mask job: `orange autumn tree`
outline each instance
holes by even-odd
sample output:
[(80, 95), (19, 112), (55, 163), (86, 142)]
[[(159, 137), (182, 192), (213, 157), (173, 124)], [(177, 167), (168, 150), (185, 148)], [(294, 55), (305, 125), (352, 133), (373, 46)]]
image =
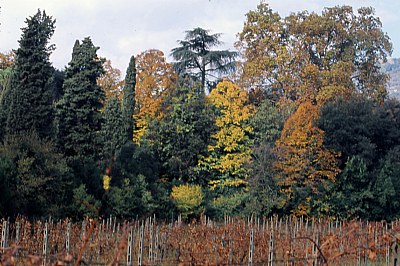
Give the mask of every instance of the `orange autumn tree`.
[(0, 70), (4, 70), (5, 69), (10, 68), (13, 66), (15, 59), (15, 52), (13, 51), (9, 51), (2, 53), (1, 51), (0, 54)]
[(145, 133), (148, 126), (148, 122), (153, 119), (162, 117), (162, 113), (161, 109), (163, 100), (170, 89), (174, 86), (177, 79), (177, 75), (174, 71), (171, 64), (167, 63), (163, 52), (159, 50), (154, 49), (148, 50), (138, 55), (136, 59), (137, 77), (135, 100), (136, 100), (135, 113), (134, 117), (136, 122), (136, 127), (134, 137), (135, 142), (139, 143), (141, 138)]
[[(314, 124), (319, 117), (319, 107), (307, 101), (300, 104), (297, 110), (286, 122), (280, 138), (277, 142), (275, 151), (278, 158), (274, 165), (277, 171), (277, 182), (283, 195), (282, 203), (282, 207), (289, 209), (294, 215), (309, 215), (324, 196), (324, 192), (335, 179), (339, 171), (337, 158), (338, 154), (324, 147), (324, 132)], [(321, 208), (318, 212), (324, 212)]]
[(122, 94), (122, 89), (124, 85), (124, 81), (122, 80), (122, 76), (121, 72), (118, 68), (114, 68), (110, 60), (106, 60), (103, 64), (104, 72), (97, 80), (97, 84), (102, 87), (104, 91), (106, 96), (106, 100), (108, 100), (113, 97), (116, 97), (120, 99)]

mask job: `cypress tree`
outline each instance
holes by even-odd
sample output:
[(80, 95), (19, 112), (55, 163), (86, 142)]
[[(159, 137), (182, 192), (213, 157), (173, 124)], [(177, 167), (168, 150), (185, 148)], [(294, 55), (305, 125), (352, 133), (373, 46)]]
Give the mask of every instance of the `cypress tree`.
[(133, 138), (133, 134), (134, 124), (133, 116), (135, 107), (135, 95), (136, 75), (136, 71), (135, 60), (134, 56), (132, 56), (126, 72), (125, 83), (123, 90), (122, 110), (124, 122), (124, 134), (125, 138), (124, 143), (132, 142)]
[(103, 61), (96, 55), (99, 48), (94, 46), (90, 38), (85, 38), (81, 43), (77, 40), (74, 45), (72, 58), (65, 72), (64, 93), (60, 100), (56, 106), (56, 115), (58, 128), (57, 133), (57, 138), (60, 148), (69, 159), (76, 159), (85, 161), (89, 159), (96, 161), (101, 150), (100, 139), (100, 133), (102, 121), (102, 116), (100, 112), (105, 96), (101, 87), (97, 85), (96, 80), (103, 72)]
[(3, 140), (7, 132), (7, 118), (9, 113), (10, 93), (10, 85), (8, 84), (4, 89), (1, 95), (0, 96), (0, 142), (3, 142)]
[(17, 50), (15, 62), (12, 73), (10, 91), (10, 96), (3, 100), (8, 100), (8, 108), (6, 123), (6, 132), (8, 135), (32, 131), (36, 131), (40, 137), (48, 137), (51, 133), (50, 127), (53, 115), (52, 100), (49, 82), (54, 70), (49, 61), (49, 56), (54, 49), (54, 45), (48, 45), (49, 41), (55, 30), (55, 21), (43, 11), (38, 10), (36, 14), (26, 20), (27, 27), (22, 28), (22, 36), (19, 42), (20, 46)]
[(117, 97), (112, 97), (107, 103), (106, 107), (103, 113), (104, 120), (102, 128), (103, 148), (103, 155), (106, 160), (112, 159), (115, 154), (121, 147), (124, 143), (124, 136), (122, 132), (124, 126), (122, 113), (121, 106), (119, 101)]

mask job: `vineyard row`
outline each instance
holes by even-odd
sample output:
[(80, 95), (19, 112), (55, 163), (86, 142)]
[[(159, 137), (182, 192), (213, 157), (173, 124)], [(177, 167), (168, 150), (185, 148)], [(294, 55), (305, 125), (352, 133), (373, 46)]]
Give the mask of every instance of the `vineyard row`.
[(204, 217), (200, 221), (187, 224), (179, 221), (167, 224), (159, 222), (153, 218), (139, 221), (125, 221), (118, 223), (115, 218), (96, 220), (87, 219), (79, 223), (74, 223), (69, 220), (57, 221), (38, 221), (34, 222), (21, 218), (11, 223), (4, 219), (1, 224), (1, 265), (79, 265), (80, 263), (90, 265), (289, 265), (366, 265), (371, 262), (377, 265), (393, 265), (394, 261), (400, 261), (400, 257), (397, 251), (398, 240), (397, 236), (400, 231), (400, 221), (391, 222), (337, 221), (314, 219), (279, 218), (275, 217), (259, 219), (239, 219), (227, 217), (224, 222), (216, 223)]

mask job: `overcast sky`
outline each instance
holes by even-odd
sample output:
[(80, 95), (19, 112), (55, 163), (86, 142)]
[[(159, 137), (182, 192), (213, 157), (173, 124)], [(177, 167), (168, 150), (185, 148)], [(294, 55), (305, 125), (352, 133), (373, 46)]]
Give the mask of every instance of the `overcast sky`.
[[(226, 44), (220, 49), (233, 49), (237, 33), (241, 31), (245, 20), (245, 14), (250, 10), (255, 10), (260, 0), (111, 0), (0, 0), (0, 52), (4, 52), (18, 47), (18, 41), (21, 35), (20, 28), (25, 26), (25, 19), (35, 14), (38, 9), (45, 10), (47, 14), (56, 19), (56, 31), (50, 42), (56, 44), (56, 51), (52, 53), (51, 60), (56, 68), (63, 69), (71, 59), (72, 47), (76, 39), (81, 40), (85, 37), (90, 36), (94, 44), (100, 47), (98, 54), (112, 61), (112, 65), (125, 72), (131, 55), (136, 55), (148, 49), (160, 49), (168, 56), (171, 49), (177, 46), (177, 40), (183, 39), (185, 31), (198, 27), (209, 29), (213, 33), (223, 33), (221, 40)], [(393, 57), (400, 57), (400, 38), (399, 34), (400, 20), (400, 1), (396, 0), (270, 0), (266, 2), (283, 17), (293, 12), (305, 10), (314, 11), (320, 13), (324, 7), (330, 7), (338, 5), (351, 5), (356, 9), (361, 6), (370, 6), (374, 7), (383, 24), (383, 30), (388, 33), (393, 43), (394, 48)]]

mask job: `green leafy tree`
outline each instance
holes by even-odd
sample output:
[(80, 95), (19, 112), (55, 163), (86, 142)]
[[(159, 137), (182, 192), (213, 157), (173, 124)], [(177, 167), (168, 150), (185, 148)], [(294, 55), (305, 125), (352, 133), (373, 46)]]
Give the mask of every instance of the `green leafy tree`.
[(148, 216), (151, 212), (153, 208), (153, 199), (144, 176), (139, 174), (135, 180), (124, 179), (121, 187), (112, 186), (108, 194), (108, 205), (111, 210), (110, 213), (118, 217), (129, 219), (133, 219), (137, 217), (143, 217)]
[[(398, 199), (392, 195), (394, 190), (396, 194), (398, 190), (397, 179), (392, 176), (396, 175), (395, 152), (392, 150), (400, 144), (398, 119), (400, 115), (399, 102), (394, 100), (387, 101), (383, 106), (376, 105), (372, 99), (360, 96), (355, 96), (348, 98), (340, 98), (325, 105), (321, 110), (321, 115), (318, 122), (318, 126), (325, 131), (325, 142), (327, 147), (340, 153), (340, 167), (343, 173), (338, 176), (333, 189), (335, 191), (334, 196), (327, 200), (333, 204), (338, 214), (344, 217), (357, 216), (372, 219), (393, 219), (397, 214), (395, 205)], [(356, 201), (365, 196), (364, 205), (360, 205), (352, 213), (348, 202), (337, 196), (343, 194), (344, 187), (352, 187), (360, 190), (356, 192), (349, 191), (341, 197), (345, 198), (354, 196)], [(361, 170), (364, 184), (360, 184), (356, 174), (352, 177), (355, 165)]]
[(1, 85), (0, 100), (0, 142), (4, 138), (6, 134), (7, 124), (7, 118), (9, 114), (10, 93), (11, 91), (10, 84), (12, 69), (10, 68), (6, 68), (8, 69), (0, 70), (0, 81)]
[(109, 188), (109, 184), (112, 178), (110, 175), (113, 165), (115, 161), (116, 157), (120, 156), (120, 150), (123, 145), (125, 140), (124, 131), (124, 121), (121, 108), (120, 102), (116, 96), (111, 96), (111, 98), (107, 101), (105, 109), (102, 114), (103, 114), (103, 122), (101, 130), (101, 136), (103, 149), (102, 150), (102, 160), (106, 168), (105, 170), (105, 174), (103, 177), (103, 188), (107, 191)]
[(384, 162), (378, 174), (377, 179), (373, 187), (374, 198), (376, 201), (376, 205), (373, 210), (374, 215), (373, 218), (377, 219), (381, 219), (392, 220), (398, 217), (400, 213), (398, 209), (400, 205), (400, 199), (399, 195), (400, 189), (400, 183), (398, 179), (400, 172), (400, 146), (396, 146), (390, 150), (385, 158)]
[(111, 178), (109, 188), (102, 197), (103, 203), (101, 215), (113, 214), (120, 217), (144, 217), (150, 215), (159, 206), (158, 197), (159, 193), (158, 178), (158, 164), (156, 159), (151, 150), (144, 145), (138, 146), (132, 143), (123, 145), (116, 155), (115, 161), (110, 169), (110, 176)]
[(208, 204), (207, 209), (207, 215), (211, 216), (219, 220), (223, 220), (225, 216), (238, 217), (244, 217), (246, 214), (255, 214), (252, 210), (248, 213), (246, 211), (245, 205), (248, 201), (248, 193), (244, 191), (237, 191), (233, 192), (231, 191), (223, 194), (219, 193), (211, 193), (213, 197)]
[(280, 206), (279, 188), (277, 184), (276, 173), (273, 164), (278, 158), (274, 152), (275, 144), (280, 137), (286, 121), (294, 111), (295, 104), (288, 102), (275, 102), (267, 98), (258, 106), (255, 114), (251, 120), (251, 124), (254, 129), (254, 144), (252, 148), (252, 160), (250, 165), (249, 186), (249, 201), (247, 204), (247, 212), (256, 215), (269, 215), (272, 211), (276, 211)]
[(11, 68), (8, 68), (4, 69), (0, 69), (0, 97), (1, 97), (6, 88), (9, 87), (10, 82), (11, 78), (12, 69)]
[(321, 114), (318, 123), (318, 127), (325, 131), (325, 143), (327, 147), (340, 153), (340, 168), (344, 169), (344, 164), (353, 156), (360, 156), (369, 169), (371, 169), (380, 156), (378, 153), (382, 147), (380, 143), (386, 130), (381, 121), (379, 107), (375, 106), (372, 100), (359, 96), (355, 96), (350, 98), (341, 98), (329, 103), (321, 109)]
[(203, 202), (204, 196), (200, 185), (196, 185), (182, 184), (184, 185), (174, 186), (172, 189), (171, 196), (175, 203), (177, 208), (184, 219), (191, 217), (199, 217), (204, 210), (204, 207), (201, 206)]
[(207, 30), (200, 28), (194, 28), (194, 29), (186, 32), (185, 40), (178, 41), (179, 46), (173, 49), (171, 54), (176, 62), (173, 64), (175, 69), (178, 74), (188, 74), (200, 80), (203, 88), (205, 88), (208, 77), (216, 73), (225, 74), (235, 69), (235, 59), (238, 55), (237, 52), (226, 50), (211, 50), (212, 48), (221, 44), (220, 38), (221, 34), (220, 33), (212, 34)]
[(256, 109), (255, 113), (251, 120), (252, 125), (254, 130), (254, 141), (256, 145), (260, 145), (263, 143), (274, 143), (280, 138), (285, 122), (295, 111), (296, 105), (290, 102), (280, 101), (275, 101), (268, 99), (264, 99), (261, 103)]
[(5, 88), (9, 86), (12, 71), (12, 67), (14, 63), (15, 59), (15, 55), (14, 52), (10, 51), (5, 53), (0, 53), (0, 98)]
[(70, 210), (72, 216), (78, 219), (82, 219), (84, 217), (89, 217), (94, 218), (98, 217), (101, 205), (100, 201), (96, 199), (93, 195), (89, 193), (85, 185), (81, 184), (73, 190), (73, 202), (71, 203)]
[(383, 138), (376, 138), (382, 151), (385, 152), (389, 151), (396, 146), (400, 145), (400, 101), (397, 99), (388, 99), (379, 113), (380, 121), (378, 128), (380, 131), (382, 136), (386, 136)]
[(135, 106), (135, 97), (136, 75), (135, 59), (132, 55), (127, 71), (123, 90), (122, 107), (121, 109), (117, 98), (111, 98), (104, 113), (105, 117), (103, 132), (106, 159), (111, 156), (111, 162), (106, 170), (106, 177), (110, 185), (104, 186), (105, 192), (103, 199), (103, 207), (102, 214), (111, 214), (121, 217), (128, 218), (143, 217), (150, 214), (156, 206), (154, 203), (152, 192), (157, 194), (157, 186), (155, 182), (158, 172), (158, 165), (150, 149), (145, 145), (138, 146), (133, 143), (134, 123), (133, 117)]
[(211, 132), (213, 128), (212, 114), (210, 106), (205, 101), (204, 94), (198, 92), (198, 87), (189, 85), (191, 84), (179, 83), (176, 88), (172, 90), (165, 104), (164, 117), (160, 120), (155, 120), (149, 127), (149, 131), (144, 138), (151, 141), (162, 166), (161, 174), (165, 178), (170, 181), (175, 179), (184, 182), (189, 182), (197, 184), (202, 184), (207, 183), (206, 178), (203, 174), (197, 175), (195, 169), (198, 163), (200, 156), (206, 156)]
[(6, 155), (3, 148), (0, 153), (0, 181), (3, 184), (0, 189), (0, 214), (4, 216), (9, 216), (11, 211), (15, 206), (11, 206), (12, 201), (13, 197), (16, 193), (11, 184), (13, 179), (16, 175), (16, 168), (11, 156)]
[(58, 102), (61, 98), (64, 93), (63, 88), (64, 81), (65, 79), (65, 75), (64, 71), (55, 69), (52, 76), (50, 80), (50, 90), (52, 93), (52, 102)]
[(351, 156), (348, 160), (342, 174), (337, 177), (337, 179), (334, 192), (331, 198), (330, 203), (333, 209), (333, 214), (345, 219), (358, 218), (363, 218), (367, 219), (371, 217), (371, 213), (373, 201), (373, 197), (372, 180), (369, 175), (368, 170), (363, 158), (358, 156)]
[(49, 82), (54, 71), (49, 60), (49, 56), (54, 49), (54, 45), (48, 45), (49, 40), (54, 33), (55, 25), (55, 21), (43, 11), (39, 10), (34, 16), (27, 19), (26, 22), (27, 26), (22, 29), (22, 35), (19, 43), (20, 47), (16, 51), (16, 56), (11, 78), (10, 96), (6, 97), (8, 108), (8, 112), (6, 133), (10, 135), (12, 134), (36, 131), (40, 137), (47, 137), (51, 136), (52, 132), (51, 126), (53, 117), (52, 98)]
[(71, 180), (70, 170), (63, 156), (58, 152), (53, 142), (41, 140), (36, 133), (28, 133), (23, 135), (11, 136), (0, 146), (0, 177), (3, 181), (3, 191), (2, 200), (7, 199), (7, 202), (1, 202), (3, 215), (14, 216), (20, 214), (29, 216), (44, 217), (49, 216), (58, 217), (62, 217), (68, 213), (71, 195)]

